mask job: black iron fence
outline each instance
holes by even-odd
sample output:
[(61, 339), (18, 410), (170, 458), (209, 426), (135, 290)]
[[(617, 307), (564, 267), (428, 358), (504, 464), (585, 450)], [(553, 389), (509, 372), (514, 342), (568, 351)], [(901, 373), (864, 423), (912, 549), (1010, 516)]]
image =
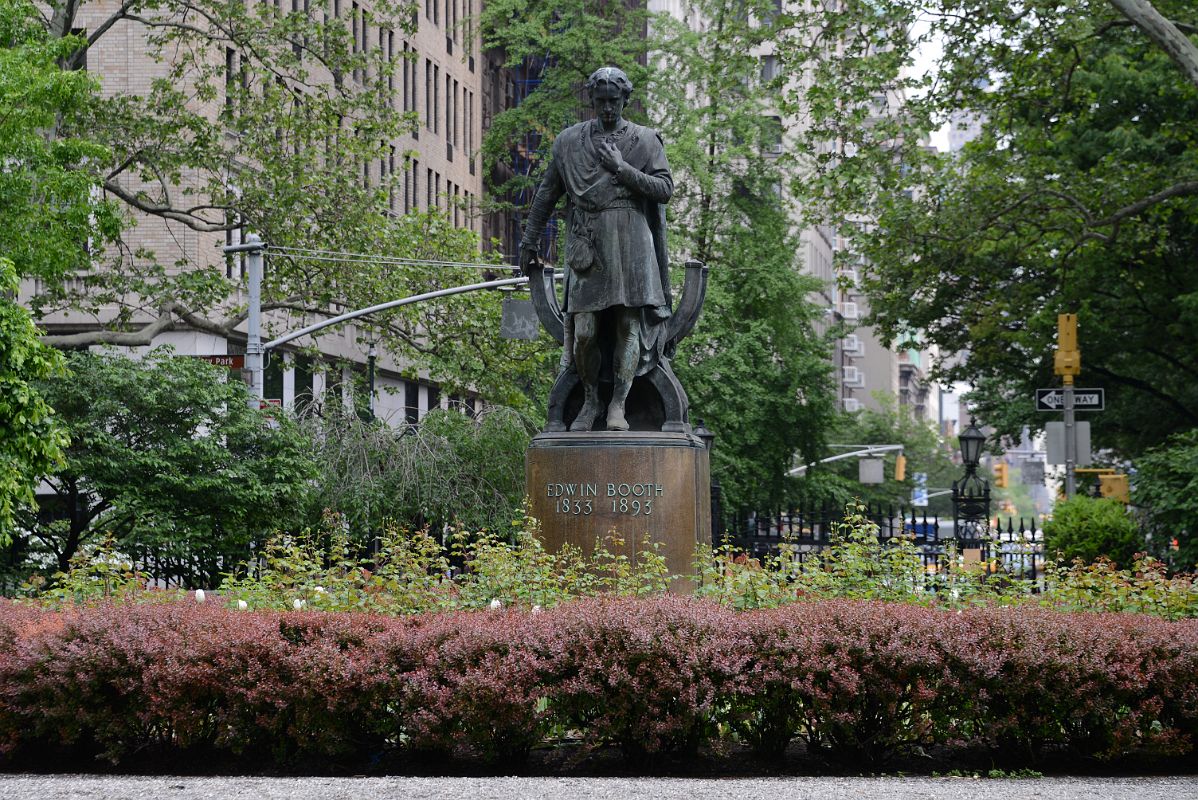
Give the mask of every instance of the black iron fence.
[[(1009, 517), (991, 519), (982, 538), (962, 538), (957, 536), (952, 522), (913, 508), (866, 506), (860, 514), (877, 527), (877, 539), (882, 542), (902, 538), (912, 543), (919, 551), (927, 573), (934, 574), (950, 569), (953, 562), (986, 564), (989, 569), (1040, 583), (1044, 573), (1044, 546), (1042, 533), (1033, 519)], [(827, 507), (816, 509), (793, 509), (773, 514), (742, 513), (734, 518), (722, 538), (737, 550), (758, 559), (778, 554), (784, 549), (800, 562), (819, 557), (845, 529), (845, 513), (843, 509)]]

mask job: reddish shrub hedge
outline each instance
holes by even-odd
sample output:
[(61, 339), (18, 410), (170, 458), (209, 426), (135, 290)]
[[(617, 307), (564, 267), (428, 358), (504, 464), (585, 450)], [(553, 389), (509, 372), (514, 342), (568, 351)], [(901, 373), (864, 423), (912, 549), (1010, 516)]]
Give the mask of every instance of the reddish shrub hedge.
[(0, 756), (11, 763), (30, 752), (128, 762), (147, 755), (231, 754), (251, 764), (362, 763), (392, 752), (470, 754), (510, 766), (538, 744), (563, 733), (619, 746), (631, 760), (669, 751), (692, 752), (722, 732), (776, 758), (795, 737), (833, 758), (876, 764), (909, 746), (942, 742), (987, 746), (996, 753), (1026, 758), (1049, 746), (1066, 746), (1083, 755), (1113, 757), (1132, 752), (1189, 753), (1198, 737), (1198, 621), (1171, 622), (1132, 615), (1058, 613), (1039, 609), (986, 609), (957, 613), (897, 604), (842, 601), (798, 604), (768, 611), (736, 612), (699, 600), (668, 597), (651, 599), (605, 598), (572, 603), (547, 612), (467, 612), (399, 618), (354, 614), (240, 612), (186, 603), (50, 611), (0, 602)]

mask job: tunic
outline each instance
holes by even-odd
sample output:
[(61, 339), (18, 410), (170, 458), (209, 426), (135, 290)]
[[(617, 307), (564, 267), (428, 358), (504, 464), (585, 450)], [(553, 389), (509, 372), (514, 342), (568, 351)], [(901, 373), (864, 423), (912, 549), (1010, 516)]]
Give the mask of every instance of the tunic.
[[(552, 147), (552, 159), (533, 202), (523, 236), (522, 247), (535, 247), (555, 204), (564, 193), (567, 197), (566, 282), (564, 311), (568, 313), (601, 311), (614, 306), (657, 309), (655, 319), (669, 317), (669, 287), (664, 238), (664, 204), (672, 196), (673, 184), (661, 137), (653, 130), (624, 120), (614, 132), (604, 132), (598, 122), (592, 120), (569, 127), (556, 138)], [(604, 140), (614, 142), (625, 162), (615, 175), (602, 165), (598, 148)]]

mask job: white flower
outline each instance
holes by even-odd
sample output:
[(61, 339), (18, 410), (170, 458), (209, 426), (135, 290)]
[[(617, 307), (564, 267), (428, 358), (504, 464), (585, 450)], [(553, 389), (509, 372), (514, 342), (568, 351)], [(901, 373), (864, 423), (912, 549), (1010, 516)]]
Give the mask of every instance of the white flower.
[(537, 614), (541, 613), (542, 609), (541, 605), (534, 604), (531, 609), (531, 614)]
[(243, 611), (248, 610), (248, 603), (243, 600), (238, 600), (237, 607), (239, 611)]
[(314, 591), (319, 594), (325, 594), (326, 590), (321, 586), (316, 586), (315, 588), (314, 586)]
[(195, 590), (195, 599), (197, 603), (201, 603), (205, 602), (206, 596), (204, 590), (200, 589)]
[(491, 610), (498, 610), (502, 608), (502, 602), (498, 599), (493, 599), (489, 606)]
[(297, 598), (293, 602), (293, 606), (294, 610), (298, 611), (302, 610), (305, 604), (305, 601)]

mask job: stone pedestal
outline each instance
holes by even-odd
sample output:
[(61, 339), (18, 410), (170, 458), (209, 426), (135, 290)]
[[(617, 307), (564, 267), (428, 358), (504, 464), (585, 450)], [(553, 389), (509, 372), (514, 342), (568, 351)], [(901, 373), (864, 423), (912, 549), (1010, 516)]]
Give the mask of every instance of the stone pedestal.
[[(711, 542), (710, 470), (708, 453), (699, 437), (689, 433), (632, 431), (628, 432), (546, 432), (535, 436), (526, 454), (526, 488), (547, 549), (554, 551), (568, 543), (588, 552), (613, 529), (625, 540), (624, 553), (633, 559), (646, 537), (659, 544), (670, 573), (690, 576), (696, 542)], [(692, 584), (684, 577), (671, 587), (676, 591), (687, 591)]]

